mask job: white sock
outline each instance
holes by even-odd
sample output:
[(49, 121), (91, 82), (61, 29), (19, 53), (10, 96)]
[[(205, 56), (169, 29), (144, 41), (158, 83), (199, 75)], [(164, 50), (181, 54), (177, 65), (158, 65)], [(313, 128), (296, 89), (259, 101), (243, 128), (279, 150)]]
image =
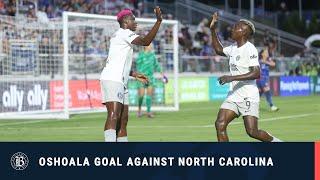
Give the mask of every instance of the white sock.
[(116, 142), (116, 130), (112, 129), (107, 129), (109, 130), (105, 130), (104, 133), (105, 138), (105, 142)]
[(119, 137), (117, 138), (117, 142), (128, 142), (128, 137), (126, 136), (124, 137)]
[(283, 141), (275, 137), (269, 133), (268, 134), (273, 138), (271, 142), (283, 142)]

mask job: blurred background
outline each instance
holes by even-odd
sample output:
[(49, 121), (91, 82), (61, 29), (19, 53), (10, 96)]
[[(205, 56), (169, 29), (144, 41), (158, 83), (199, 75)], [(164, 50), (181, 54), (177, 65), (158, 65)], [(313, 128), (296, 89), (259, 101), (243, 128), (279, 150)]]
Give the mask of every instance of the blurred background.
[[(320, 74), (319, 56), (320, 40), (320, 2), (316, 0), (303, 1), (299, 0), (218, 0), (211, 1), (177, 0), (103, 0), (16, 0), (0, 0), (1, 37), (0, 50), (3, 58), (8, 51), (8, 39), (37, 39), (40, 43), (39, 53), (41, 58), (49, 53), (61, 53), (63, 49), (61, 33), (55, 28), (48, 28), (54, 26), (55, 22), (60, 22), (63, 11), (99, 14), (114, 15), (121, 9), (128, 8), (132, 9), (137, 17), (154, 18), (153, 9), (155, 5), (159, 5), (163, 11), (165, 19), (179, 20), (179, 43), (180, 47), (179, 72), (184, 73), (222, 73), (228, 70), (227, 63), (222, 57), (216, 55), (211, 46), (211, 35), (208, 26), (212, 12), (219, 11), (220, 17), (218, 33), (225, 46), (231, 43), (230, 32), (232, 24), (241, 18), (247, 18), (255, 22), (257, 33), (251, 41), (259, 48), (268, 47), (271, 55), (278, 65), (271, 72), (289, 75), (316, 75)], [(81, 53), (107, 55), (108, 41), (101, 32), (95, 32), (95, 38), (91, 38), (85, 50), (81, 45), (85, 39), (85, 31), (79, 30), (71, 38), (70, 53), (76, 54)], [(172, 40), (172, 29), (165, 29), (154, 43), (159, 54), (166, 56), (165, 61), (161, 63), (168, 69), (172, 68), (172, 54), (165, 44)], [(12, 21), (22, 24), (33, 21), (36, 26), (44, 24), (47, 28), (33, 29), (29, 26), (22, 29), (24, 33), (17, 33), (17, 27), (12, 25)], [(59, 62), (43, 62), (41, 66), (57, 66), (38, 70), (42, 73), (58, 73)], [(4, 59), (0, 65), (1, 74), (4, 70)]]
[[(20, 112), (23, 119), (27, 113), (43, 113), (62, 112), (64, 106), (63, 63), (64, 47), (67, 45), (69, 50), (69, 105), (71, 109), (82, 108), (92, 112), (98, 108), (102, 109), (104, 113), (72, 116), (71, 121), (55, 122), (38, 122), (12, 122), (12, 120), (2, 120), (0, 124), (1, 140), (87, 141), (100, 141), (102, 137), (100, 132), (105, 114), (105, 109), (101, 104), (101, 96), (99, 78), (104, 62), (107, 57), (111, 35), (118, 28), (118, 23), (112, 20), (83, 17), (69, 17), (68, 43), (64, 44), (62, 30), (62, 15), (64, 11), (106, 15), (114, 15), (122, 9), (127, 8), (132, 9), (137, 18), (154, 18), (153, 8), (157, 5), (161, 7), (164, 19), (178, 21), (178, 78), (178, 91), (173, 83), (174, 75), (174, 30), (173, 25), (163, 23), (153, 43), (154, 51), (162, 69), (169, 78), (169, 83), (165, 84), (159, 78), (155, 86), (153, 98), (155, 106), (172, 106), (176, 95), (181, 105), (180, 112), (169, 112), (159, 113), (153, 122), (143, 119), (138, 120), (134, 114), (130, 114), (130, 129), (133, 141), (210, 141), (214, 139), (213, 121), (222, 101), (227, 96), (229, 85), (219, 85), (217, 78), (222, 75), (230, 73), (227, 58), (216, 55), (211, 46), (211, 34), (209, 26), (213, 12), (218, 11), (220, 16), (217, 32), (224, 46), (234, 43), (230, 37), (232, 25), (243, 17), (255, 23), (256, 33), (250, 41), (260, 50), (268, 49), (270, 57), (275, 61), (276, 67), (271, 69), (269, 85), (276, 103), (281, 109), (277, 113), (271, 112), (263, 100), (260, 108), (262, 121), (274, 121), (263, 125), (285, 140), (298, 141), (307, 141), (319, 139), (320, 57), (320, 0), (314, 0), (163, 0), (0, 0), (0, 96), (0, 116), (5, 119), (7, 111), (14, 115)], [(137, 105), (138, 100), (136, 83), (132, 80), (128, 84), (130, 105)], [(249, 141), (237, 124), (243, 124), (237, 121), (232, 128), (238, 141)], [(143, 35), (154, 24), (140, 22), (136, 33)], [(142, 48), (135, 47), (134, 54), (134, 62)], [(46, 115), (44, 119), (51, 118)]]

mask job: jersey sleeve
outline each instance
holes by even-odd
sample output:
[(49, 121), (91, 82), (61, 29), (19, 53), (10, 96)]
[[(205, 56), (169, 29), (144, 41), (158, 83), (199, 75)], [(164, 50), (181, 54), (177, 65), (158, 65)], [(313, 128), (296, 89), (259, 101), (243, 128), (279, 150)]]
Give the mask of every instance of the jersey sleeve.
[(124, 39), (127, 43), (131, 44), (132, 41), (140, 35), (135, 34), (133, 31), (132, 31), (128, 29), (127, 28), (124, 35)]
[(250, 48), (249, 51), (249, 67), (256, 66), (260, 66), (258, 56), (258, 52), (257, 50), (254, 46)]
[(228, 46), (223, 48), (223, 53), (227, 56), (229, 57), (231, 53), (231, 46)]

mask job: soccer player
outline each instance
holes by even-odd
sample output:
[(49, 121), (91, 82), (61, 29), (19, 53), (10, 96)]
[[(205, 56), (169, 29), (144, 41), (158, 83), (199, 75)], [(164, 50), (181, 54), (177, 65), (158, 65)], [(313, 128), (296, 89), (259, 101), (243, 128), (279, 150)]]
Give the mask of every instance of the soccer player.
[(275, 67), (275, 63), (269, 56), (268, 49), (263, 49), (259, 54), (260, 72), (260, 79), (257, 80), (257, 85), (259, 89), (260, 96), (264, 93), (266, 97), (266, 99), (271, 109), (271, 111), (277, 111), (280, 109), (274, 105), (272, 101), (272, 96), (269, 85), (269, 67)]
[(140, 82), (138, 86), (139, 87), (138, 114), (137, 112), (138, 117), (142, 117), (141, 107), (143, 100), (145, 92), (145, 88), (147, 90), (146, 101), (147, 111), (147, 115), (149, 118), (153, 118), (155, 116), (151, 113), (152, 97), (153, 91), (153, 87), (156, 81), (154, 74), (155, 71), (160, 72), (163, 77), (162, 69), (157, 60), (155, 54), (152, 50), (152, 46), (150, 45), (146, 47), (145, 46), (144, 51), (139, 52), (136, 62), (137, 72), (143, 74), (148, 78), (149, 82), (145, 84), (144, 84)]
[(148, 34), (143, 37), (134, 33), (137, 27), (137, 24), (134, 16), (131, 10), (127, 9), (120, 11), (117, 15), (117, 20), (120, 24), (120, 28), (113, 35), (110, 40), (110, 45), (108, 57), (106, 61), (106, 64), (100, 76), (100, 82), (102, 94), (102, 103), (106, 106), (108, 113), (104, 129), (105, 142), (127, 142), (128, 140), (127, 136), (128, 110), (128, 91), (127, 86), (129, 75), (134, 77), (147, 84), (147, 78), (142, 74), (130, 71), (131, 70), (133, 51), (133, 45), (146, 46), (150, 45), (150, 44), (155, 37), (158, 31), (162, 21), (162, 15), (160, 7), (156, 7), (154, 10), (157, 20)]
[(247, 40), (255, 33), (255, 27), (249, 20), (242, 19), (233, 26), (231, 33), (231, 37), (236, 43), (227, 47), (222, 46), (215, 31), (216, 23), (218, 20), (218, 14), (217, 12), (213, 14), (210, 26), (212, 34), (212, 45), (218, 55), (228, 56), (231, 75), (226, 75), (219, 78), (220, 84), (230, 83), (231, 89), (226, 99), (221, 106), (215, 124), (218, 142), (224, 142), (229, 141), (227, 133), (227, 127), (230, 122), (241, 115), (243, 118), (246, 131), (249, 136), (261, 141), (276, 142), (280, 140), (272, 136), (268, 133), (262, 130), (258, 129), (259, 107), (259, 92), (255, 80), (259, 78), (260, 74), (260, 71), (258, 59), (258, 52), (254, 45)]

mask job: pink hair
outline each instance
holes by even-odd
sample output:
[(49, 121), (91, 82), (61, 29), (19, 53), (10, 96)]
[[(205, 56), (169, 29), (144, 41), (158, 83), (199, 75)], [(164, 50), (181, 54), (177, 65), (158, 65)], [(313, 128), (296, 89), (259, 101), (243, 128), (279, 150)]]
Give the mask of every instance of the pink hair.
[(117, 15), (117, 21), (121, 21), (123, 17), (127, 16), (128, 15), (132, 15), (133, 14), (131, 10), (129, 9), (124, 9), (120, 11)]

